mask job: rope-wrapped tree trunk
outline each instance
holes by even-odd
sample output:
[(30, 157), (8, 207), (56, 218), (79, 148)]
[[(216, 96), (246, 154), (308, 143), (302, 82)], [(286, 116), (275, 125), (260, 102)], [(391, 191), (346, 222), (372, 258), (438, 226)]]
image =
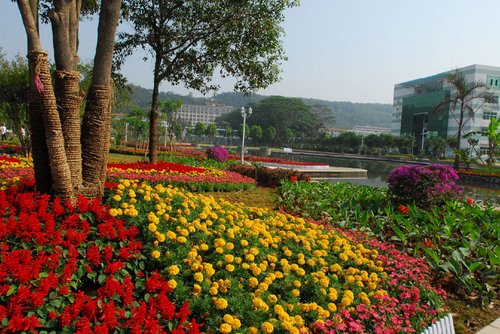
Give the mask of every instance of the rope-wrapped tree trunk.
[(101, 181), (102, 168), (106, 165), (106, 159), (105, 148), (110, 146), (105, 144), (108, 140), (108, 136), (105, 129), (109, 126), (110, 112), (109, 103), (111, 95), (111, 90), (109, 86), (100, 86), (94, 85), (89, 88), (87, 97), (82, 129), (82, 138), (81, 142), (82, 146), (83, 170), (83, 185), (82, 194), (87, 197), (92, 198), (102, 196), (104, 191)]
[[(34, 84), (30, 86), (30, 98), (28, 107), (29, 109), (30, 123), (30, 132), (32, 152), (32, 156), (34, 164), (34, 174), (36, 182), (36, 190), (42, 193), (50, 193), (52, 181), (50, 163), (45, 136), (45, 129), (43, 123), (42, 111), (43, 109), (42, 95), (37, 92)], [(33, 79), (33, 72), (31, 75)]]
[(82, 156), (80, 139), (81, 135), (80, 108), (82, 100), (80, 93), (80, 73), (75, 71), (71, 72), (55, 71), (55, 90), (60, 118), (63, 131), (66, 156), (70, 171), (73, 187), (73, 192), (77, 195), (82, 182)]
[(39, 191), (73, 199), (80, 193), (91, 198), (103, 195), (103, 180), (109, 147), (110, 115), (110, 100), (111, 92), (110, 83), (115, 34), (120, 14), (121, 0), (101, 0), (100, 6), (97, 47), (95, 56), (92, 82), (88, 94), (85, 114), (80, 132), (80, 110), (81, 100), (79, 86), (79, 75), (76, 70), (78, 42), (78, 25), (81, 0), (55, 0), (49, 15), (52, 25), (56, 67), (55, 80), (57, 100), (49, 68), (48, 56), (42, 47), (37, 28), (38, 1), (17, 0), (28, 40), (29, 60), (33, 85), (30, 91), (30, 119), (36, 180)]
[(110, 84), (110, 98), (108, 104), (108, 111), (107, 120), (105, 126), (106, 132), (105, 130), (106, 137), (105, 135), (104, 152), (104, 161), (106, 162), (102, 165), (101, 172), (101, 185), (105, 183), (107, 175), (107, 164), (109, 157), (109, 152), (111, 145), (111, 115), (115, 101), (115, 85), (114, 80), (111, 79)]
[(112, 87), (111, 80), (111, 73), (115, 34), (120, 14), (121, 0), (102, 0), (99, 18), (97, 47), (95, 55), (92, 82), (89, 89), (82, 128), (83, 188), (82, 193), (88, 197), (93, 197), (102, 196), (104, 191), (102, 181), (102, 174), (106, 165), (107, 159), (107, 153), (106, 151), (109, 147), (109, 138), (111, 111), (110, 104)]
[[(33, 51), (29, 53), (29, 60), (32, 64), (34, 71), (35, 90), (30, 91), (34, 94), (31, 99), (35, 102), (29, 106), (36, 109), (29, 110), (31, 114), (38, 114), (42, 116), (43, 125), (45, 134), (45, 142), (49, 159), (52, 182), (52, 189), (54, 193), (62, 197), (69, 198), (73, 198), (73, 188), (71, 178), (71, 174), (67, 163), (64, 145), (64, 137), (58, 111), (51, 78), (48, 60), (48, 53), (41, 51)], [(38, 131), (37, 126), (32, 118), (31, 122), (33, 127)]]

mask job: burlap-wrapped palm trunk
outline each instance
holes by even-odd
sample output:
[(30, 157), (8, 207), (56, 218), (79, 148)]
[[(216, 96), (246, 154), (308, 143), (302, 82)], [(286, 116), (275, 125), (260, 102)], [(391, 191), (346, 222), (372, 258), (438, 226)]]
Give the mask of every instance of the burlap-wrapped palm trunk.
[(70, 170), (72, 182), (73, 192), (78, 195), (82, 182), (82, 155), (80, 139), (81, 135), (80, 108), (81, 109), (82, 98), (80, 94), (80, 73), (76, 71), (67, 72), (65, 71), (55, 71), (55, 91), (60, 119), (63, 128), (64, 144), (68, 166)]
[(38, 5), (27, 0), (17, 0), (28, 39), (28, 43), (31, 81), (30, 98), (30, 128), (33, 144), (33, 156), (37, 191), (73, 199), (80, 193), (90, 198), (102, 196), (109, 145), (111, 109), (111, 69), (116, 29), (120, 12), (121, 0), (102, 0), (99, 18), (98, 38), (91, 86), (88, 93), (83, 123), (80, 122), (80, 109), (82, 100), (79, 84), (79, 74), (76, 70), (77, 57), (76, 52), (78, 24), (80, 5), (79, 0), (54, 0), (54, 10), (49, 13), (53, 25), (56, 66), (57, 70), (54, 75), (55, 93), (50, 72), (47, 53), (43, 51), (38, 33), (37, 20)]
[[(47, 184), (45, 171), (39, 171), (48, 167), (45, 164), (48, 159), (50, 165), (51, 186), (51, 190), (59, 196), (69, 198), (74, 197), (70, 170), (67, 162), (64, 144), (64, 138), (55, 96), (52, 84), (47, 52), (34, 52), (29, 53), (29, 60), (34, 70), (35, 83), (35, 87), (31, 89), (33, 103), (30, 104), (30, 114), (41, 115), (45, 138), (46, 150), (49, 159), (43, 157), (43, 143), (37, 141), (37, 147), (33, 146), (33, 154), (35, 169), (35, 177), (42, 175), (43, 179), (39, 183), (45, 188)], [(39, 133), (41, 129), (40, 124), (35, 124), (35, 121), (40, 121), (40, 119), (32, 120), (32, 133)], [(35, 149), (41, 149), (35, 155)], [(39, 157), (41, 161), (35, 160)], [(39, 172), (37, 176), (37, 169)]]

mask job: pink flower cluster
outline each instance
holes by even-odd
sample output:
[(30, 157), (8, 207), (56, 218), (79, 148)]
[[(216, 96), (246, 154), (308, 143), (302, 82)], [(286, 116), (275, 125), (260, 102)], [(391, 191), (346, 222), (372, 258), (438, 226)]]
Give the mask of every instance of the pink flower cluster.
[[(447, 295), (443, 289), (437, 289), (431, 286), (431, 274), (429, 268), (422, 259), (417, 259), (395, 249), (393, 245), (383, 243), (376, 240), (372, 240), (367, 243), (372, 248), (378, 250), (379, 254), (378, 260), (380, 260), (389, 279), (387, 284), (384, 288), (389, 294), (379, 298), (379, 302), (370, 305), (360, 304), (351, 310), (342, 310), (331, 319), (324, 322), (315, 324), (316, 328), (324, 333), (336, 333), (340, 332), (359, 333), (367, 333), (369, 329), (375, 333), (385, 334), (400, 333), (416, 333), (427, 327), (438, 318), (445, 309), (441, 299)], [(353, 231), (347, 232), (341, 231), (349, 236), (355, 242), (365, 243), (368, 238), (365, 234)], [(433, 300), (433, 304), (427, 304), (422, 302), (424, 294), (427, 299)]]

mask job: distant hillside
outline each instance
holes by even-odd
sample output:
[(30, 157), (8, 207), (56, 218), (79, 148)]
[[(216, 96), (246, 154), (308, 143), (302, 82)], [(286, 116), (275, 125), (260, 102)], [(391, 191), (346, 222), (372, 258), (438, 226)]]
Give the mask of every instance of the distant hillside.
[[(392, 108), (391, 104), (365, 103), (339, 102), (306, 98), (301, 98), (306, 104), (317, 107), (319, 106), (329, 108), (333, 114), (334, 124), (326, 120), (325, 127), (331, 127), (351, 129), (357, 125), (367, 125), (390, 128)], [(242, 93), (230, 92), (225, 92), (217, 95), (212, 98), (199, 98), (192, 96), (185, 96), (169, 92), (160, 92), (160, 100), (171, 99), (179, 99), (188, 104), (204, 104), (210, 100), (239, 108), (246, 105), (259, 102), (269, 96), (254, 94), (247, 96)], [(132, 90), (132, 94), (131, 99), (140, 106), (144, 108), (150, 105), (152, 90), (143, 88), (138, 86), (131, 86)]]
[[(144, 108), (149, 107), (151, 103), (152, 89), (148, 89), (138, 86), (130, 85), (131, 91), (131, 100), (141, 107)], [(174, 99), (179, 99), (183, 101), (183, 103), (190, 104), (202, 104), (206, 103), (207, 99), (205, 98), (197, 98), (193, 96), (187, 96), (176, 94), (172, 92), (160, 92), (159, 100)]]
[(303, 99), (306, 104), (313, 105), (321, 105), (330, 108), (333, 112), (335, 119), (335, 124), (326, 126), (350, 129), (357, 125), (367, 125), (379, 127), (389, 128), (391, 127), (392, 105), (388, 104), (368, 103), (338, 102), (314, 99)]

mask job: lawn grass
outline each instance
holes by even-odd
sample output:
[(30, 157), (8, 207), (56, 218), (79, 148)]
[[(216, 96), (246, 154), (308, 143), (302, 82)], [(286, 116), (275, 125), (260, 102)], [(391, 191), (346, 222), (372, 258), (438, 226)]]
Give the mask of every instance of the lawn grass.
[(110, 163), (124, 163), (131, 162), (146, 161), (147, 157), (145, 158), (144, 156), (140, 155), (130, 155), (126, 154), (110, 153), (108, 161)]
[[(481, 329), (500, 317), (500, 300), (496, 300), (490, 307), (483, 308), (478, 306), (470, 305), (466, 303), (458, 297), (449, 293), (446, 303), (453, 315), (456, 334), (473, 334), (477, 332)], [(236, 203), (242, 203), (247, 206), (266, 207), (276, 209), (277, 207), (278, 189), (261, 187), (257, 187), (248, 191), (236, 192), (213, 192), (208, 194), (216, 198), (221, 198)]]
[(211, 192), (206, 194), (212, 196), (215, 198), (222, 198), (226, 200), (236, 204), (243, 203), (243, 205), (256, 207), (276, 209), (278, 194), (278, 190), (274, 188), (255, 187), (255, 188), (249, 190), (237, 192)]

